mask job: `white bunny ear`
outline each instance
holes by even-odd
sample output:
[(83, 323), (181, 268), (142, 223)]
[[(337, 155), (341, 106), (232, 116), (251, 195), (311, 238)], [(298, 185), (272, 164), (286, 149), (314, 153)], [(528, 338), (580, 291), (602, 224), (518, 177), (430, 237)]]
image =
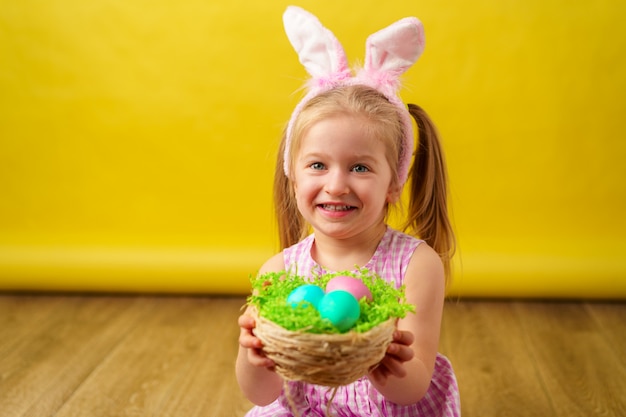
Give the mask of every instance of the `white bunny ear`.
[(332, 32), (323, 26), (319, 20), (312, 14), (296, 6), (289, 6), (283, 14), (284, 27), (288, 38), (298, 55), (300, 61), (307, 71), (314, 79), (327, 78), (337, 74), (349, 71), (346, 55), (342, 46)]
[(366, 51), (364, 69), (369, 72), (376, 72), (385, 73), (398, 77), (417, 61), (424, 49), (424, 33), (422, 24), (416, 17), (408, 17), (398, 21), (387, 27), (369, 36), (366, 43)]

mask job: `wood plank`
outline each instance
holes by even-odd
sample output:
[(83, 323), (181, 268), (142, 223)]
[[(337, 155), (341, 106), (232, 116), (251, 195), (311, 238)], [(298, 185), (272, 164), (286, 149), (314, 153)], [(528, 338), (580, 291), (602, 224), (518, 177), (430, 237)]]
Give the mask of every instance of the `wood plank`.
[(537, 379), (545, 387), (556, 410), (556, 415), (571, 417), (587, 417), (591, 415), (614, 416), (626, 416), (626, 370), (608, 340), (582, 303), (561, 303), (547, 302), (545, 303), (516, 303), (515, 308), (518, 313), (527, 337), (529, 349), (533, 356), (533, 362), (537, 364), (541, 378)]
[(464, 301), (447, 303), (444, 310), (444, 319), (441, 344), (443, 353), (448, 355), (456, 372), (461, 396), (462, 415), (466, 417), (481, 416), (551, 416), (555, 414), (553, 406), (547, 394), (537, 382), (539, 376), (538, 371), (529, 354), (525, 335), (518, 316), (514, 311), (510, 303), (493, 301), (487, 302)]
[[(29, 339), (24, 338), (23, 342), (14, 350), (10, 350), (0, 358), (0, 368), (2, 375), (0, 382), (0, 400), (3, 416), (33, 416), (52, 415), (65, 401), (90, 372), (96, 367), (130, 327), (136, 324), (137, 315), (128, 310), (136, 302), (131, 299), (116, 299), (80, 297), (39, 297), (35, 302), (48, 314), (44, 320), (35, 313), (32, 321), (24, 324), (32, 330)], [(33, 300), (22, 300), (26, 304)]]
[(26, 343), (40, 331), (48, 326), (46, 322), (50, 319), (49, 314), (61, 301), (58, 297), (49, 298), (45, 298), (34, 296), (26, 296), (16, 297), (8, 295), (0, 295), (0, 358), (6, 356), (8, 352), (20, 350), (22, 348), (21, 344)]
[(58, 413), (59, 417), (81, 416), (90, 415), (95, 417), (116, 415), (131, 416), (163, 416), (236, 415), (242, 407), (242, 399), (234, 377), (234, 351), (237, 341), (236, 317), (244, 300), (187, 297), (161, 299), (159, 308), (138, 327), (131, 332), (89, 377)]
[(606, 340), (609, 347), (614, 351), (615, 355), (622, 365), (626, 367), (626, 303), (622, 302), (597, 302), (595, 303), (586, 303), (585, 307), (597, 324), (601, 333)]
[[(198, 350), (193, 368), (196, 371), (182, 379), (183, 384), (177, 392), (177, 397), (172, 399), (164, 410), (172, 415), (178, 415), (181, 405), (190, 410), (193, 406), (197, 412), (193, 416), (243, 416), (252, 406), (242, 394), (236, 381), (234, 367), (238, 343), (239, 329), (237, 325), (237, 319), (245, 300), (243, 298), (228, 300), (215, 300), (208, 304), (204, 315), (209, 321), (205, 323), (208, 335)], [(217, 341), (214, 335), (220, 335)]]

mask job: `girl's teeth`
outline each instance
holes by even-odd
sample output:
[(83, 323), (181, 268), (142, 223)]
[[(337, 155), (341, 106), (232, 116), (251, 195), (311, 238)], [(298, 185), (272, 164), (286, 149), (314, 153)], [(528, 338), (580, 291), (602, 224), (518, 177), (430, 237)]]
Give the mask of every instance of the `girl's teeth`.
[(350, 206), (342, 205), (344, 206), (330, 205), (323, 205), (324, 209), (331, 211), (344, 211), (349, 210)]

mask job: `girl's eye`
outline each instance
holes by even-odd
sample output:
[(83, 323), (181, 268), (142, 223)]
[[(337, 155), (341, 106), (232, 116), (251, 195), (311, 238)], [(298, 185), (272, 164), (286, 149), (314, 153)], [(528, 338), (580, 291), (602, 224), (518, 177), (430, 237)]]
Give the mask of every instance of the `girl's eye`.
[(319, 162), (315, 162), (310, 165), (310, 168), (316, 170), (323, 170), (325, 168), (324, 164)]
[(355, 165), (352, 169), (353, 171), (358, 173), (369, 172), (369, 168), (367, 166), (363, 165)]

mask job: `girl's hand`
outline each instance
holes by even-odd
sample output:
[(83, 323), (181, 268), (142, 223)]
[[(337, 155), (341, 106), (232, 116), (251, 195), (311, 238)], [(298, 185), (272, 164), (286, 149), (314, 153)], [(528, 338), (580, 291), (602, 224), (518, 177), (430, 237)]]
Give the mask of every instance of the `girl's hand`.
[(256, 323), (254, 319), (251, 315), (244, 313), (239, 317), (238, 322), (240, 328), (239, 345), (247, 350), (247, 359), (250, 364), (254, 366), (269, 368), (274, 367), (274, 362), (265, 356), (262, 351), (263, 343), (253, 334), (252, 329), (255, 327)]
[(410, 347), (414, 340), (413, 334), (408, 331), (396, 330), (393, 335), (393, 339), (391, 343), (388, 347), (384, 358), (370, 371), (369, 376), (371, 381), (382, 386), (385, 385), (389, 377), (393, 376), (399, 378), (403, 378), (407, 373), (403, 363), (412, 359), (414, 355), (414, 350)]

